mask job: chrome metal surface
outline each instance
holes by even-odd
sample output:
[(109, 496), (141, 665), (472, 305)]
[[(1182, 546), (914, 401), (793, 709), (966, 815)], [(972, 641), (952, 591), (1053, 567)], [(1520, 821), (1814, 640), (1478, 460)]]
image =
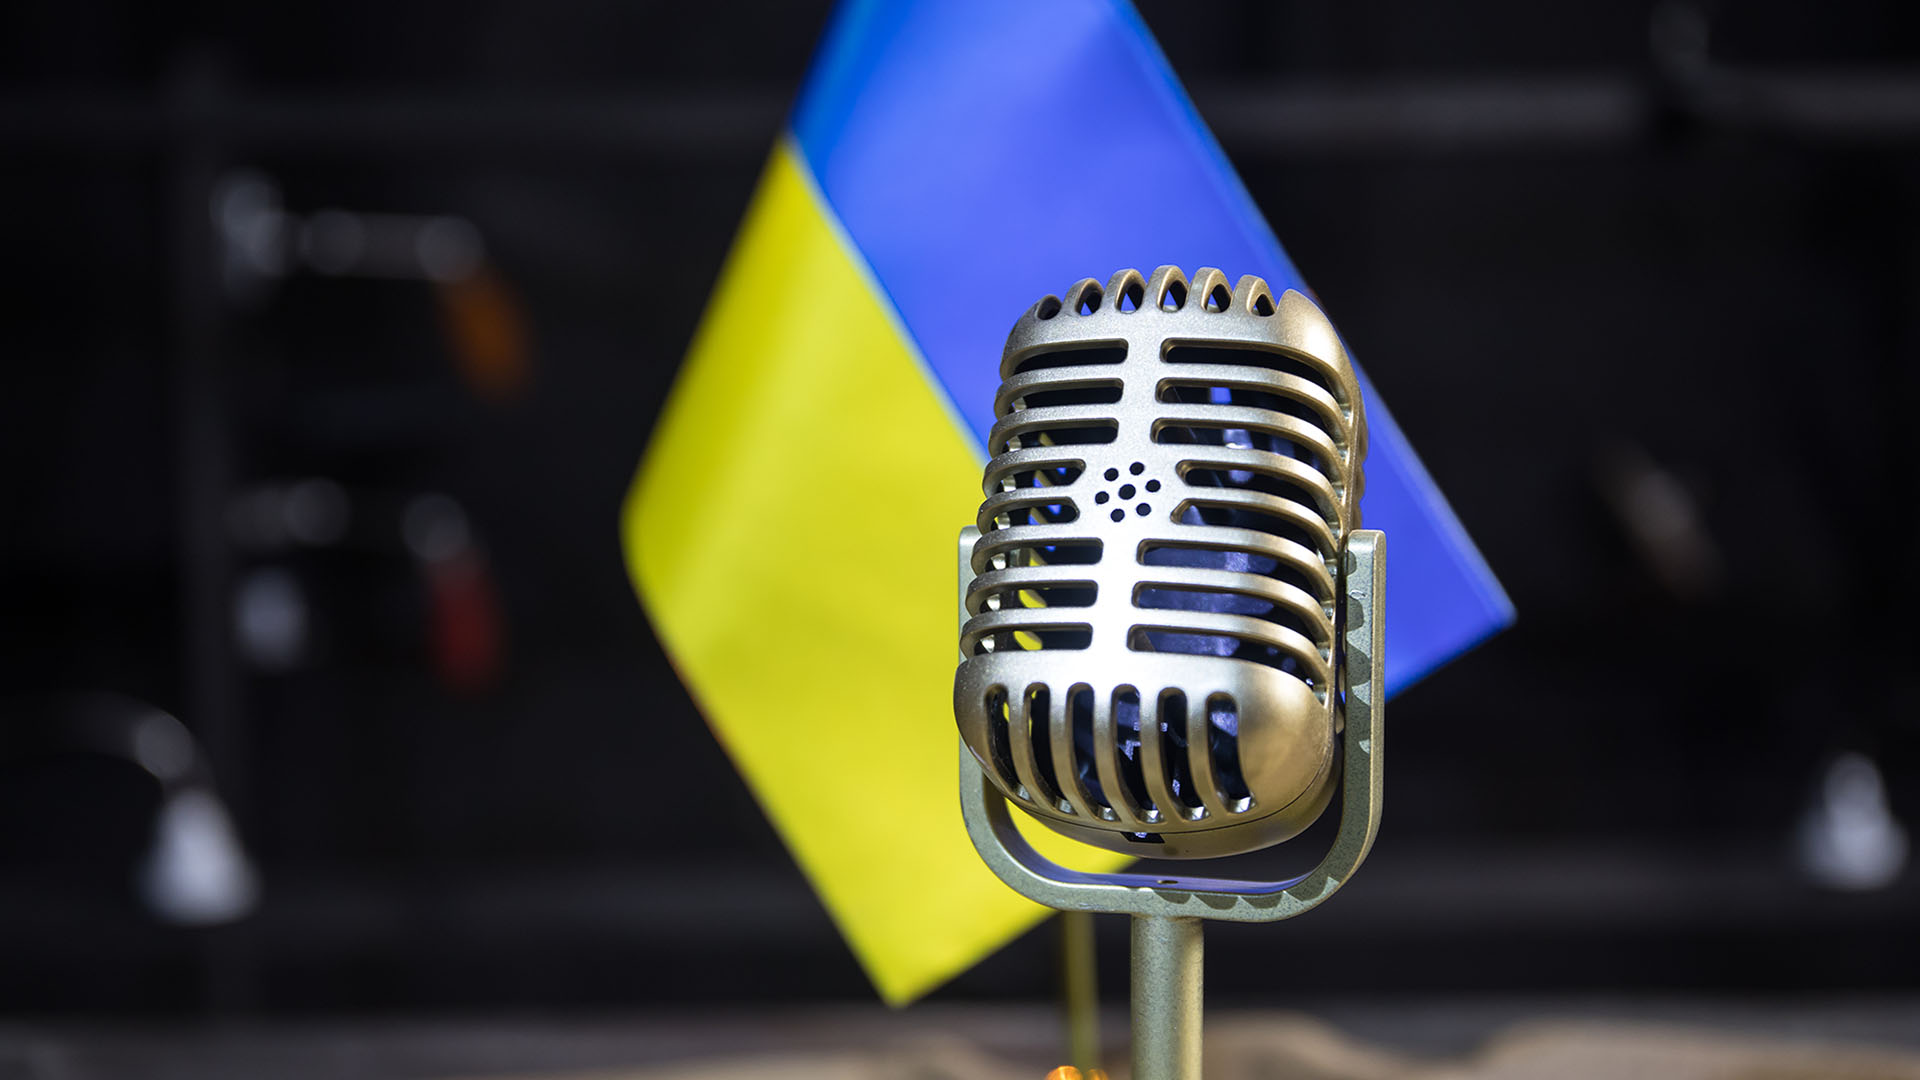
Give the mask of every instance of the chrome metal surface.
[(1294, 836), (1324, 810), (1335, 786), (1342, 549), (1358, 521), (1366, 431), (1358, 382), (1334, 329), (1315, 305), (1295, 290), (1275, 297), (1262, 280), (1202, 268), (1190, 281), (1172, 266), (1146, 277), (1125, 269), (1102, 285), (1090, 278), (1033, 306), (1015, 325), (1004, 352), (976, 543), (970, 551), (954, 709), (965, 742), (987, 777), (1019, 808), (1082, 842), (1143, 856), (1196, 859), (1253, 850)]

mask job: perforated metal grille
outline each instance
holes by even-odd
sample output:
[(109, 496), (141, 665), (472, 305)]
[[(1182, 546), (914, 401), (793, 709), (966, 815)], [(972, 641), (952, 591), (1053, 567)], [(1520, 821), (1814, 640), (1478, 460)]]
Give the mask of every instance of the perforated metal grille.
[(1103, 286), (1090, 278), (1028, 310), (1008, 340), (989, 451), (962, 641), (964, 684), (978, 689), (983, 736), (975, 750), (1007, 793), (1045, 811), (1149, 831), (1249, 811), (1261, 802), (1239, 762), (1239, 689), (1230, 677), (1196, 684), (1193, 672), (1233, 670), (1157, 662), (1172, 657), (1214, 658), (1258, 665), (1300, 681), (1325, 710), (1333, 707), (1339, 562), (1345, 534), (1356, 525), (1366, 433), (1357, 384), (1332, 327), (1298, 292), (1275, 298), (1261, 279), (1246, 276), (1231, 288), (1219, 270), (1202, 269), (1191, 280), (1164, 266), (1148, 278), (1127, 269)]

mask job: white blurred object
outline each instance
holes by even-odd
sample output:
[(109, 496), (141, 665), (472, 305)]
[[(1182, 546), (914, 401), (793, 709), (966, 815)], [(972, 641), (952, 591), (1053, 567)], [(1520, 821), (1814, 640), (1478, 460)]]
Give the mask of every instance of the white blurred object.
[(476, 272), (485, 260), (485, 246), (476, 225), (458, 216), (373, 213), (330, 208), (321, 210), (302, 220), (291, 216), (297, 251), (307, 268), (322, 275), (445, 282), (464, 280)]
[(240, 651), (258, 668), (273, 671), (286, 670), (296, 665), (305, 656), (309, 635), (309, 613), (306, 595), (297, 576), (282, 567), (267, 566), (250, 571), (241, 581), (234, 595), (234, 626)]
[(193, 768), (196, 758), (196, 750), (191, 734), (173, 716), (155, 709), (134, 727), (132, 734), (133, 759), (165, 786), (182, 782)]
[(223, 282), (231, 297), (242, 302), (256, 301), (263, 295), (265, 283), (286, 276), (289, 261), (288, 242), (292, 219), (283, 209), (279, 187), (266, 175), (254, 170), (236, 170), (221, 177), (212, 194), (210, 212), (221, 241)]
[(465, 280), (477, 273), (485, 257), (485, 247), (478, 229), (467, 219), (450, 216), (429, 217), (421, 222), (414, 238), (415, 257), (420, 268), (430, 280), (443, 283)]
[(233, 921), (252, 912), (259, 898), (259, 878), (240, 845), (238, 834), (224, 805), (207, 788), (192, 786), (171, 793), (156, 815), (154, 840), (140, 872), (140, 891), (154, 915), (175, 925), (204, 926)]
[(264, 484), (237, 492), (226, 508), (227, 531), (235, 544), (252, 552), (276, 550), (293, 543), (313, 547), (329, 547), (343, 542), (353, 521), (350, 495), (336, 481), (323, 477), (311, 477), (287, 484)]
[(1828, 766), (1817, 795), (1801, 819), (1798, 838), (1801, 866), (1813, 880), (1827, 887), (1852, 891), (1867, 891), (1885, 887), (1898, 878), (1906, 864), (1909, 845), (1906, 830), (1891, 812), (1880, 772), (1870, 758), (1858, 753), (1848, 753), (1835, 758)]
[(345, 536), (350, 518), (350, 504), (346, 494), (339, 484), (329, 479), (318, 477), (303, 480), (285, 489), (281, 512), (287, 534), (296, 541), (312, 546), (327, 546), (337, 543)]
[(267, 286), (302, 268), (325, 276), (456, 282), (472, 277), (486, 262), (486, 246), (479, 230), (468, 218), (452, 215), (373, 213), (330, 207), (305, 215), (285, 210), (279, 185), (271, 176), (254, 169), (229, 171), (216, 183), (209, 211), (221, 243), (223, 280), (232, 299), (252, 303), (266, 294)]
[(467, 516), (458, 502), (445, 494), (427, 493), (412, 498), (405, 508), (402, 523), (403, 539), (410, 551), (423, 562), (434, 563), (445, 562), (466, 551), (471, 545), (471, 532)]

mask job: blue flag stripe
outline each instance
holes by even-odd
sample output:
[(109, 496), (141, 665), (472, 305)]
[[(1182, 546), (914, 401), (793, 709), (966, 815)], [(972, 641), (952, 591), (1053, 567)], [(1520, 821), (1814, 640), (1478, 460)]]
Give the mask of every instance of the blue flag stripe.
[[(982, 443), (992, 423), (999, 354), (1012, 321), (1040, 296), (1124, 267), (1217, 265), (1230, 275), (1259, 274), (1277, 291), (1305, 285), (1130, 5), (1103, 0), (851, 0), (831, 26), (791, 121), (794, 135), (823, 192), (943, 388)], [(1370, 448), (1364, 522), (1389, 533), (1389, 691), (1405, 686), (1512, 620), (1512, 607), (1369, 385)]]

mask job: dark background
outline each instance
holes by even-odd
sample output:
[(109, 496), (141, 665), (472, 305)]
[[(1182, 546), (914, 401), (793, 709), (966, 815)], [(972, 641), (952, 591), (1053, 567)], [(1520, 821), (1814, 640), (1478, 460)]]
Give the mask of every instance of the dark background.
[[(871, 999), (865, 980), (674, 677), (626, 583), (615, 532), (620, 498), (827, 13), (827, 4), (499, 3), (178, 6), (69, 0), (0, 15), (0, 455), (0, 1013), (255, 1014)], [(1520, 624), (1396, 699), (1388, 818), (1363, 879), (1301, 924), (1210, 930), (1209, 994), (1243, 1003), (1308, 1003), (1308, 986), (1377, 994), (1594, 990), (1769, 994), (1913, 988), (1920, 982), (1920, 883), (1836, 890), (1807, 872), (1794, 832), (1836, 754), (1868, 755), (1902, 819), (1920, 812), (1920, 686), (1912, 668), (1920, 287), (1920, 14), (1908, 3), (1216, 3), (1150, 2), (1142, 11), (1263, 207), (1519, 607)], [(149, 776), (62, 736), (103, 700), (153, 703), (192, 729), (264, 881), (260, 909), (234, 925), (185, 929), (157, 921), (133, 886), (159, 797)], [(462, 218), (484, 239), (487, 292), (287, 264), (236, 277), (210, 201), (250, 177), (298, 216), (328, 209)], [(350, 498), (352, 527), (337, 543), (258, 543), (233, 524), (250, 499), (317, 476)], [(949, 1002), (1041, 997), (1052, 988), (1051, 934), (1040, 930), (937, 993)], [(436, 493), (458, 507), (472, 539), (455, 576), (402, 543), (407, 508)], [(261, 588), (308, 627), (291, 651), (263, 663), (235, 611)], [(1123, 993), (1124, 927), (1101, 929), (1109, 997)]]

